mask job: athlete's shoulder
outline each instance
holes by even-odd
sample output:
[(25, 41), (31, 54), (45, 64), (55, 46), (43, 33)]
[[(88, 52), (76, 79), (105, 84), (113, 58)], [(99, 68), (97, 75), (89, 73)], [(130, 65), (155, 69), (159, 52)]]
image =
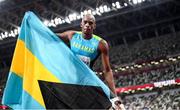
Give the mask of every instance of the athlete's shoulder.
[(109, 46), (107, 42), (107, 41), (102, 38), (101, 38), (99, 42), (99, 44), (98, 48), (101, 52), (105, 52), (109, 50)]
[(73, 30), (69, 30), (64, 33), (67, 33), (68, 38), (71, 40), (73, 36), (77, 33), (79, 32), (74, 30)]
[(96, 40), (101, 41), (102, 39), (100, 36), (93, 34), (93, 36)]
[(75, 34), (82, 34), (82, 32), (80, 31), (75, 31)]
[(99, 46), (101, 47), (102, 46), (106, 46), (104, 47), (108, 46), (108, 44), (105, 39), (104, 39), (101, 37), (97, 35), (93, 34), (93, 37), (97, 40), (99, 41)]
[(70, 31), (65, 31), (69, 33), (69, 35), (73, 35), (78, 31), (72, 30), (68, 30)]
[(99, 43), (101, 45), (105, 47), (109, 47), (107, 41), (103, 39), (101, 39)]

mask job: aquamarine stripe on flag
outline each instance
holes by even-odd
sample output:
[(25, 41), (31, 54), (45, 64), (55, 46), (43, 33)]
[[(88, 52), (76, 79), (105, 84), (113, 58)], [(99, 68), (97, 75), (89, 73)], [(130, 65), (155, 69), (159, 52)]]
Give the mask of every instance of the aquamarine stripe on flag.
[(23, 79), (16, 74), (17, 73), (11, 72), (9, 74), (8, 81), (6, 85), (7, 87), (8, 85), (8, 89), (5, 88), (3, 95), (2, 104), (6, 105), (14, 109), (25, 109), (23, 108), (30, 109), (44, 109), (44, 107), (42, 106), (35, 100), (25, 91), (24, 91), (22, 87), (23, 87)]
[[(22, 78), (17, 75), (17, 74), (13, 72), (9, 72), (9, 75), (8, 80), (6, 84), (7, 85), (9, 86), (7, 90), (6, 87), (3, 94), (3, 98), (2, 103), (5, 104), (9, 104), (7, 105), (14, 103), (12, 104), (19, 103), (21, 102), (21, 99), (20, 101), (23, 89), (22, 88), (23, 82)], [(12, 100), (9, 100), (10, 99)]]

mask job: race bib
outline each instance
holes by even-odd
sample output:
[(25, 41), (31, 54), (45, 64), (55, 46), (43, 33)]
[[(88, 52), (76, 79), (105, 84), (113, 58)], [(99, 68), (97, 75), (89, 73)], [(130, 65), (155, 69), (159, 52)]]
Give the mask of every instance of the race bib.
[(81, 55), (77, 55), (81, 60), (82, 61), (87, 65), (90, 66), (90, 57), (85, 56)]

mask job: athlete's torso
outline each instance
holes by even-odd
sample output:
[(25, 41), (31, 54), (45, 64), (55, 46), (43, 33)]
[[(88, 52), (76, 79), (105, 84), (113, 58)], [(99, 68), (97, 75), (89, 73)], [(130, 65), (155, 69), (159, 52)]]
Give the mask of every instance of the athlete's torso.
[(101, 39), (101, 38), (95, 35), (92, 36), (92, 38), (87, 40), (83, 38), (82, 33), (80, 32), (76, 32), (72, 37), (72, 39), (70, 41), (70, 47), (74, 54), (76, 55), (85, 63), (90, 67), (92, 68), (94, 62), (97, 58), (99, 55), (99, 53), (98, 46)]

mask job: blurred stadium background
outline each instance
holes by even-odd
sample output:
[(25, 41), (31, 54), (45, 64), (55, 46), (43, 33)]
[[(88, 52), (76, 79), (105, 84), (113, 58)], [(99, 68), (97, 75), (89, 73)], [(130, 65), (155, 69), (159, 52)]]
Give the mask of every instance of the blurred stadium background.
[[(97, 22), (97, 28), (94, 33), (101, 36), (107, 40), (110, 46), (110, 60), (114, 75), (118, 94), (122, 99), (127, 110), (180, 110), (180, 0), (0, 0), (0, 103), (2, 98), (3, 92), (7, 78), (19, 30), (20, 25), (25, 12), (30, 10), (37, 14), (45, 24), (55, 32), (62, 32), (70, 29), (81, 30), (79, 25), (82, 15), (86, 13), (92, 13), (95, 15)], [(98, 74), (102, 74), (101, 63), (99, 59), (95, 63), (94, 69)]]

